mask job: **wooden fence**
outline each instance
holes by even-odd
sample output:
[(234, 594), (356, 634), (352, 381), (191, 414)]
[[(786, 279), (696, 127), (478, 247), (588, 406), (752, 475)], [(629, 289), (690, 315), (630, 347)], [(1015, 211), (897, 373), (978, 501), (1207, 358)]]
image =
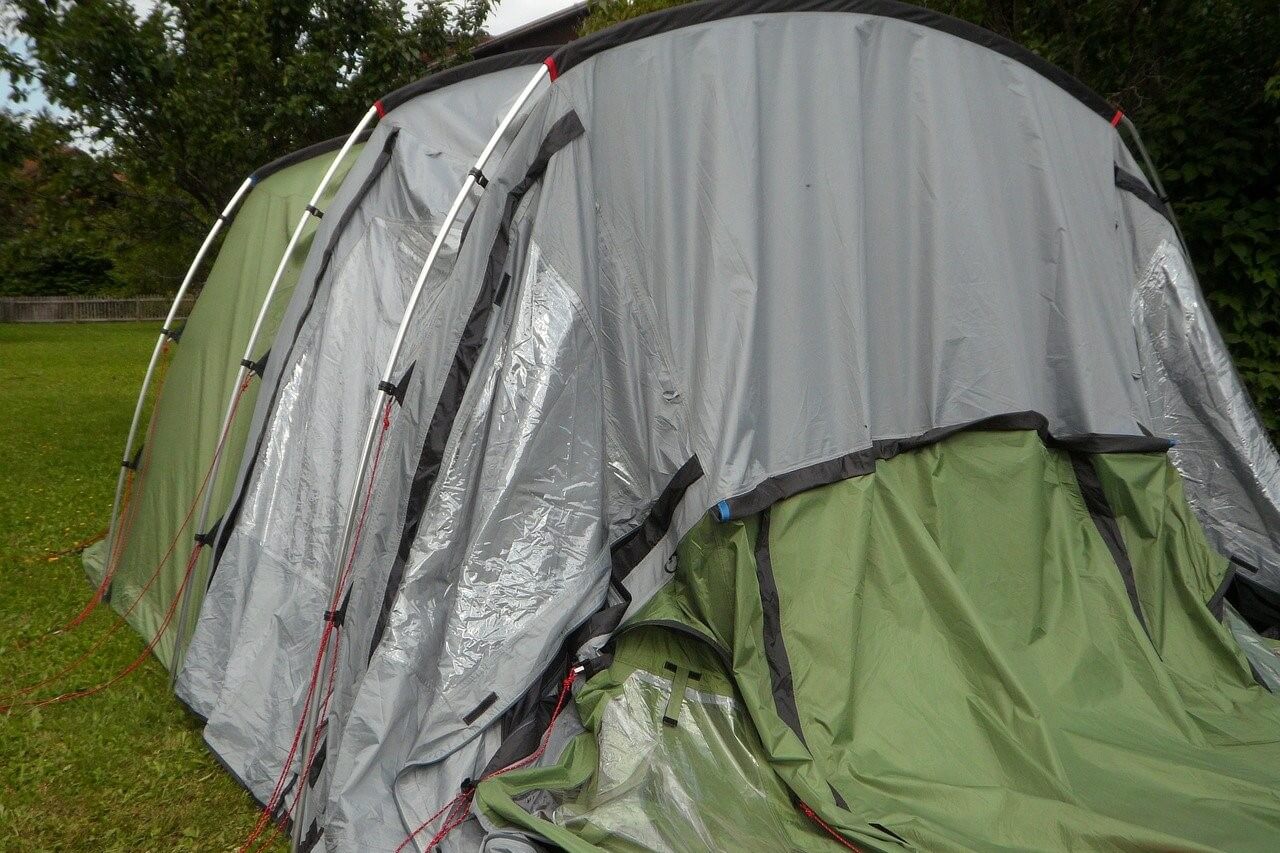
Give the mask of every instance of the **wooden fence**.
[[(50, 297), (0, 297), (0, 322), (27, 323), (63, 323), (164, 320), (173, 301), (171, 296), (144, 296), (124, 298), (109, 298), (66, 296)], [(190, 293), (182, 301), (177, 316), (184, 319), (190, 312), (198, 294)]]

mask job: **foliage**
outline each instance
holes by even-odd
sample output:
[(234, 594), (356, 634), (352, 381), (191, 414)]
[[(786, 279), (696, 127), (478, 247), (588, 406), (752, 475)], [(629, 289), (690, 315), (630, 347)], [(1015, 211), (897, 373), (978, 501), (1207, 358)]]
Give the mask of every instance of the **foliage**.
[(118, 203), (122, 189), (109, 167), (97, 158), (73, 146), (67, 129), (49, 118), (39, 117), (26, 126), (7, 113), (0, 112), (0, 294), (41, 295), (86, 293), (113, 279), (108, 241), (92, 224)]
[[(86, 652), (119, 618), (104, 606), (75, 631), (51, 638), (44, 635), (76, 613), (91, 594), (77, 555), (53, 556), (98, 532), (109, 514), (122, 437), (127, 429), (140, 374), (155, 340), (154, 324), (92, 324), (76, 326), (0, 325), (0, 428), (6, 440), (0, 447), (0, 624), (0, 681), (5, 694), (51, 676)], [(258, 814), (253, 801), (220, 767), (201, 742), (200, 723), (174, 702), (163, 667), (151, 660), (136, 673), (92, 698), (0, 716), (0, 850), (231, 851), (246, 837)], [(127, 628), (119, 631), (74, 674), (52, 682), (39, 696), (94, 685), (110, 678), (142, 651), (144, 641)]]
[[(974, 22), (1027, 47), (1065, 69), (1126, 110), (1143, 134), (1186, 234), (1190, 252), (1216, 318), (1266, 424), (1280, 438), (1280, 7), (1275, 0), (1090, 0), (1072, 3), (1026, 0), (924, 0), (921, 4)], [(602, 0), (594, 5), (582, 31), (590, 32), (635, 15), (678, 4), (677, 0)]]
[[(65, 114), (67, 136), (94, 153), (84, 161), (106, 166), (120, 177), (117, 188), (95, 209), (80, 206), (72, 255), (35, 242), (14, 250), (22, 276), (7, 278), (9, 290), (39, 291), (80, 289), (152, 292), (174, 289), (211, 219), (244, 177), (262, 164), (313, 142), (347, 133), (376, 98), (429, 72), (432, 65), (464, 59), (480, 32), (492, 0), (164, 0), (140, 18), (130, 0), (11, 0), (0, 20), (17, 38), (23, 50), (0, 49), (0, 69), (16, 82), (15, 98), (37, 84)], [(55, 205), (32, 202), (34, 219), (56, 218)], [(0, 205), (11, 199), (9, 186), (0, 186)], [(54, 283), (34, 287), (43, 270)], [(63, 270), (54, 260), (61, 257), (76, 259)], [(111, 263), (91, 265), (90, 256)]]

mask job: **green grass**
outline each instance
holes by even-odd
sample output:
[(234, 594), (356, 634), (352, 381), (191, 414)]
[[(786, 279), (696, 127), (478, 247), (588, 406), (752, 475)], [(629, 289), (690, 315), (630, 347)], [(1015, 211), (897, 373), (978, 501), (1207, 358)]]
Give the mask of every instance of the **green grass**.
[[(118, 619), (105, 605), (72, 634), (40, 639), (75, 614), (92, 593), (75, 555), (52, 559), (49, 555), (95, 535), (108, 520), (118, 462), (136, 394), (158, 328), (150, 323), (69, 326), (0, 325), (0, 704), (16, 690), (51, 675), (86, 649)], [(84, 850), (111, 851), (234, 850), (247, 835), (258, 813), (254, 802), (217, 764), (202, 744), (199, 724), (171, 695), (165, 670), (153, 658), (128, 678), (98, 695), (34, 710), (17, 709), (0, 718), (0, 851)], [(78, 671), (35, 695), (52, 695), (107, 680), (142, 652), (144, 641), (125, 627)]]

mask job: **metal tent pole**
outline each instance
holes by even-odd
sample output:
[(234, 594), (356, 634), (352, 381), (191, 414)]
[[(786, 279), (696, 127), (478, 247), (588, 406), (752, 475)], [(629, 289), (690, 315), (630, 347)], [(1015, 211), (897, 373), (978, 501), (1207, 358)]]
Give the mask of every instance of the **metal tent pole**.
[(1152, 160), (1135, 125), (1127, 115), (1122, 114), (1120, 122), (1134, 141), (1144, 164), (1148, 177), (1151, 181), (1157, 194), (1167, 210), (1172, 225), (1178, 237), (1184, 254), (1190, 261), (1190, 252), (1178, 220), (1172, 208), (1167, 194)]
[[(335, 558), (331, 588), (331, 608), (340, 605), (348, 552), (353, 546), (352, 538), (366, 472), (369, 465), (376, 435), (386, 402), (394, 392), (394, 371), (411, 321), (430, 273), (452, 227), (460, 215), (461, 209), (496, 148), (520, 112), (549, 72), (548, 66), (542, 65), (516, 99), (480, 154), (448, 211), (412, 289), (384, 368), (382, 378), (374, 393), (365, 435)], [(319, 671), (322, 678), (305, 710), (306, 720), (301, 756), (311, 756), (321, 701), (315, 701), (327, 692), (327, 674), (334, 643), (326, 643), (323, 648)], [(293, 817), (293, 846), (296, 851), (305, 837), (307, 828), (306, 811), (307, 780), (299, 779), (296, 812)]]
[(120, 466), (109, 524), (109, 534), (107, 540), (107, 562), (104, 567), (104, 581), (109, 583), (105, 575), (112, 571), (112, 557), (115, 551), (121, 502), (128, 471), (133, 467), (132, 456), (148, 393), (166, 341), (171, 338), (177, 341), (177, 334), (172, 328), (173, 322), (201, 264), (220, 232), (244, 197), (255, 184), (255, 177), (251, 174), (241, 184), (219, 215), (200, 246), (183, 279), (166, 317), (150, 358), (133, 414)]
[[(203, 534), (209, 521), (213, 494), (217, 487), (219, 473), (224, 456), (222, 452), (236, 407), (239, 387), (253, 375), (257, 367), (252, 360), (262, 328), (288, 264), (312, 217), (320, 218), (323, 214), (316, 206), (320, 201), (341, 164), (362, 133), (378, 116), (378, 107), (371, 106), (345, 141), (323, 175), (292, 233), (264, 296), (246, 345), (239, 369), (232, 385), (222, 420), (197, 523), (194, 529), (197, 535)], [(170, 677), (171, 686), (175, 684), (185, 655), (185, 635), (192, 615), (193, 591), (198, 585), (193, 578), (183, 591), (175, 637), (175, 649)]]

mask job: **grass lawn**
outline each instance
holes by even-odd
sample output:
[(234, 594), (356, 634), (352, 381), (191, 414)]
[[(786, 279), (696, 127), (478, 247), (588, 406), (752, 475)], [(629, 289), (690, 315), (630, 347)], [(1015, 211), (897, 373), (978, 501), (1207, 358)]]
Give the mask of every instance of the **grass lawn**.
[[(107, 523), (121, 450), (139, 383), (158, 330), (157, 324), (0, 325), (0, 703), (16, 690), (52, 674), (86, 648), (118, 617), (104, 606), (74, 632), (40, 641), (41, 636), (75, 614), (92, 593), (76, 556), (49, 557), (97, 533)], [(97, 695), (36, 710), (15, 709), (0, 721), (0, 851), (82, 850), (113, 851), (236, 850), (258, 815), (255, 803), (217, 764), (202, 744), (199, 723), (172, 698), (164, 668), (152, 659), (127, 679)], [(77, 672), (33, 696), (53, 695), (107, 680), (142, 652), (143, 640), (126, 628)]]

